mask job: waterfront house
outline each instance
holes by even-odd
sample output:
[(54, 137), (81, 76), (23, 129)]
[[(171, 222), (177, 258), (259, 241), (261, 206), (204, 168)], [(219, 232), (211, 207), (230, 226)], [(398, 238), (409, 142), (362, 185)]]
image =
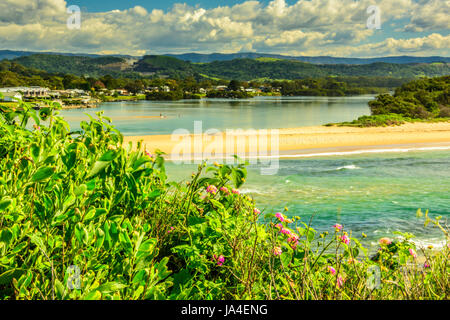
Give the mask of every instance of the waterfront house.
[(22, 94), (21, 94), (18, 92), (1, 92), (3, 96), (4, 97), (0, 99), (0, 101), (7, 102), (14, 102), (18, 100), (22, 100)]

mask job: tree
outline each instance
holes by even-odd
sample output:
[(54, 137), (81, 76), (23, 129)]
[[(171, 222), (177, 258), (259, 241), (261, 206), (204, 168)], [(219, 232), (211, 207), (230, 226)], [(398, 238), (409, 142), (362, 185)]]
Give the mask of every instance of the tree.
[(239, 81), (235, 80), (231, 80), (228, 86), (228, 89), (232, 91), (236, 91), (240, 90), (241, 84)]

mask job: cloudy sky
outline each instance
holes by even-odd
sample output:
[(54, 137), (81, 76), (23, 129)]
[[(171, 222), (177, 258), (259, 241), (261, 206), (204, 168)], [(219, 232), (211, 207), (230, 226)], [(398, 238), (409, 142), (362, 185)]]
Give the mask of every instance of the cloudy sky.
[[(209, 53), (255, 52), (297, 55), (327, 55), (345, 57), (370, 57), (400, 55), (426, 56), (431, 55), (450, 56), (450, 0), (248, 0), (133, 0), (0, 0), (0, 49), (134, 55), (190, 52)], [(366, 9), (372, 5), (377, 5), (380, 11), (381, 29), (369, 29), (366, 24), (370, 16)], [(67, 21), (71, 16), (66, 9), (74, 4), (81, 8), (81, 24), (79, 29), (68, 28)]]

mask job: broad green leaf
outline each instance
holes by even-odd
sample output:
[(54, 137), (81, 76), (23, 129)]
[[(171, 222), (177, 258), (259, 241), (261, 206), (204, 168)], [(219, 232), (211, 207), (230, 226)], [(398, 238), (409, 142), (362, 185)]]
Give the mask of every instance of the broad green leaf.
[(103, 170), (108, 167), (111, 163), (110, 161), (96, 161), (94, 165), (90, 171), (86, 178), (90, 178), (96, 175)]
[(32, 177), (32, 181), (34, 182), (38, 182), (46, 179), (51, 177), (53, 174), (55, 170), (55, 168), (51, 167), (40, 167)]
[(3, 211), (7, 210), (5, 209), (7, 208), (11, 205), (12, 201), (12, 199), (6, 198), (5, 198), (0, 201), (0, 212)]
[(117, 282), (110, 282), (103, 284), (96, 288), (97, 291), (104, 293), (113, 292), (121, 290), (127, 287), (127, 285)]

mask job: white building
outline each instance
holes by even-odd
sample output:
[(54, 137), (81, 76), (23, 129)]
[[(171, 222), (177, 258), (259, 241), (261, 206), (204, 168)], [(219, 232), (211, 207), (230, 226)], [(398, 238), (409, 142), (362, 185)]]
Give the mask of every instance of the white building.
[(0, 88), (0, 92), (4, 93), (17, 92), (21, 93), (23, 97), (48, 97), (48, 93), (51, 91), (47, 88), (45, 88), (36, 86), (33, 86), (29, 87), (16, 87)]
[(14, 102), (18, 100), (22, 100), (22, 94), (21, 94), (18, 92), (2, 92), (0, 93), (4, 96), (0, 100), (6, 102)]

